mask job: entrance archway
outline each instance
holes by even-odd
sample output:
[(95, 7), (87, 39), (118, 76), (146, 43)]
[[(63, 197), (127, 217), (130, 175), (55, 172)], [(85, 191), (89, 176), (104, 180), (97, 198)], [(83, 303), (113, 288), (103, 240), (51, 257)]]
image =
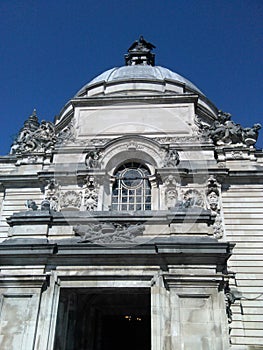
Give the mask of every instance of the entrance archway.
[(55, 343), (54, 350), (127, 350), (151, 350), (150, 294), (149, 289), (143, 288), (133, 288), (125, 289), (121, 288), (109, 289), (104, 288), (100, 289), (91, 288), (87, 289), (61, 289), (57, 321)]

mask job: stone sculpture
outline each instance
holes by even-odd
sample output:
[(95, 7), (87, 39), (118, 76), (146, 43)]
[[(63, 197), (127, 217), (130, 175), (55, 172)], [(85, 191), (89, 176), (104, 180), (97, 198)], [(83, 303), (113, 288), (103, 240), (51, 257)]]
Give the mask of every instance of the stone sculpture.
[(100, 164), (99, 160), (100, 156), (100, 152), (97, 150), (93, 150), (95, 151), (90, 151), (87, 153), (86, 160), (86, 164), (88, 169), (97, 168), (99, 168)]
[(35, 201), (34, 201), (30, 199), (26, 201), (25, 205), (29, 211), (30, 210), (36, 211), (38, 208), (38, 207)]
[(49, 201), (50, 205), (50, 209), (56, 211), (58, 210), (59, 194), (59, 185), (55, 179), (49, 179), (47, 184), (45, 188), (45, 199)]
[(50, 122), (42, 120), (39, 124), (35, 109), (32, 114), (25, 122), (23, 128), (19, 132), (12, 146), (11, 147), (10, 154), (21, 154), (35, 152), (49, 152), (53, 149), (57, 139), (56, 137), (54, 124)]
[(212, 139), (215, 144), (221, 146), (219, 145), (241, 144), (249, 146), (253, 146), (256, 142), (258, 137), (258, 132), (261, 128), (261, 124), (256, 124), (251, 128), (243, 128), (240, 124), (236, 124), (235, 122), (231, 120), (231, 116), (229, 113), (225, 113), (219, 110), (218, 115), (218, 120), (214, 121), (214, 123), (208, 128), (206, 124), (199, 124), (199, 125), (205, 134)]
[(144, 39), (142, 35), (141, 35), (139, 39), (139, 40), (134, 41), (134, 43), (129, 47), (128, 51), (150, 51), (155, 48), (157, 48), (154, 45), (149, 42), (148, 42)]

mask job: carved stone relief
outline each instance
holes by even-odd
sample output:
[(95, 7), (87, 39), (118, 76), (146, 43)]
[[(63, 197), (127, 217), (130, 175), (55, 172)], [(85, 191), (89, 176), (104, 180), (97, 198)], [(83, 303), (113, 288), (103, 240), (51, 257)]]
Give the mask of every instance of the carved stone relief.
[(222, 238), (224, 233), (222, 218), (221, 208), (219, 199), (220, 197), (220, 193), (219, 189), (220, 187), (216, 179), (212, 176), (208, 179), (207, 184), (207, 188), (206, 192), (207, 204), (208, 208), (212, 211), (215, 216), (215, 221), (213, 225), (214, 236), (218, 239)]
[(55, 179), (49, 179), (47, 184), (45, 188), (45, 199), (47, 199), (50, 203), (50, 209), (57, 211), (59, 210), (59, 185)]
[(65, 128), (58, 133), (57, 137), (57, 141), (56, 146), (59, 146), (64, 144), (68, 142), (73, 142), (73, 144), (76, 140), (76, 135), (75, 128), (72, 120)]
[(81, 205), (81, 201), (82, 197), (81, 192), (72, 190), (70, 190), (60, 194), (60, 207), (61, 209), (66, 208), (74, 208), (79, 209)]
[(180, 143), (190, 143), (194, 142), (199, 141), (202, 139), (201, 135), (190, 135), (192, 136), (187, 136), (169, 137), (159, 137), (153, 138), (153, 140), (161, 144), (170, 144), (175, 143), (173, 144)]
[(198, 190), (194, 189), (189, 189), (184, 192), (183, 197), (184, 206), (187, 207), (202, 207), (204, 203), (203, 202), (202, 194)]
[(85, 210), (92, 211), (97, 210), (98, 204), (98, 198), (99, 186), (96, 180), (93, 176), (87, 176), (84, 187), (84, 206)]
[(165, 180), (165, 202), (167, 209), (172, 208), (176, 206), (177, 200), (178, 195), (176, 187), (176, 181), (173, 175), (169, 175)]
[(145, 228), (143, 225), (139, 224), (132, 225), (130, 224), (103, 223), (98, 224), (78, 225), (73, 228), (76, 235), (81, 237), (81, 243), (88, 242), (99, 244), (112, 244), (127, 243), (131, 243), (133, 239), (139, 235), (142, 235)]

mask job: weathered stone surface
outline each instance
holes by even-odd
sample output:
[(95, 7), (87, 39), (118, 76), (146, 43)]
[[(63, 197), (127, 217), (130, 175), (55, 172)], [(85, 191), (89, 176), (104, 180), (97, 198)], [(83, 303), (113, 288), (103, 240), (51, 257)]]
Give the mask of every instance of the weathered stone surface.
[[(134, 330), (127, 333), (125, 321), (137, 328), (145, 350), (245, 350), (258, 349), (263, 345), (261, 331), (263, 305), (261, 300), (262, 274), (263, 154), (254, 147), (260, 127), (244, 128), (231, 119), (229, 114), (219, 111), (196, 86), (178, 74), (154, 65), (153, 45), (141, 37), (130, 48), (126, 58), (127, 66), (106, 71), (85, 86), (68, 102), (54, 122), (39, 122), (34, 112), (26, 121), (11, 148), (11, 154), (0, 159), (0, 348), (4, 350), (87, 350), (104, 350), (108, 340), (111, 348), (119, 348), (118, 333), (124, 337), (125, 349), (129, 346), (125, 339), (136, 339)], [(133, 348), (139, 348), (134, 340)]]

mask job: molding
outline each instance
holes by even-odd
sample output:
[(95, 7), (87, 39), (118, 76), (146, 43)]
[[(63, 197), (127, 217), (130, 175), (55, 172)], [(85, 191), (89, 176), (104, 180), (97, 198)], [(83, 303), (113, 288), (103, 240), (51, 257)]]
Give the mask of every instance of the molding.
[(157, 224), (165, 224), (189, 222), (206, 223), (210, 225), (214, 223), (214, 216), (210, 210), (206, 210), (198, 207), (186, 208), (176, 208), (176, 207), (169, 210), (158, 211), (150, 210), (152, 211), (129, 212), (99, 211), (94, 211), (90, 212), (84, 211), (72, 211), (60, 212), (35, 210), (23, 211), (14, 214), (6, 219), (10, 226), (19, 225), (43, 224), (62, 225), (60, 224), (68, 225), (68, 222), (75, 225), (98, 223), (127, 223), (134, 224), (138, 223)]
[(206, 237), (184, 237), (179, 236), (175, 237), (161, 238), (154, 239), (146, 244), (139, 244), (135, 246), (125, 245), (117, 247), (101, 246), (91, 243), (77, 243), (76, 239), (67, 240), (63, 240), (51, 243), (34, 243), (34, 239), (24, 242), (18, 239), (14, 240), (10, 239), (3, 242), (0, 246), (1, 264), (10, 266), (19, 265), (34, 265), (44, 264), (54, 266), (98, 266), (102, 265), (107, 266), (121, 265), (130, 266), (161, 266), (167, 270), (169, 265), (177, 265), (181, 264), (192, 265), (211, 265), (216, 266), (218, 272), (225, 270), (227, 261), (231, 255), (234, 244), (226, 242), (219, 242), (215, 239)]

